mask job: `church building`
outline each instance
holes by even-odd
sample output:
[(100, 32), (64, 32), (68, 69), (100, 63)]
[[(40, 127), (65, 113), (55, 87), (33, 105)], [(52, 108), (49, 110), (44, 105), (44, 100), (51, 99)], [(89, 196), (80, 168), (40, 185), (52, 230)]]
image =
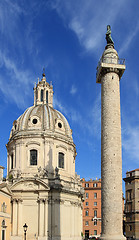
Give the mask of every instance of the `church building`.
[(11, 240), (23, 240), (24, 234), (23, 225), (26, 223), (28, 227), (27, 230), (27, 240), (44, 240), (48, 239), (57, 240), (77, 240), (81, 239), (82, 225), (82, 206), (83, 190), (80, 178), (75, 172), (75, 168), (76, 148), (72, 136), (72, 131), (66, 118), (58, 111), (53, 108), (53, 86), (47, 82), (45, 74), (43, 73), (41, 81), (38, 81), (34, 88), (34, 105), (28, 108), (18, 119), (13, 122), (13, 126), (11, 130), (9, 141), (6, 146), (7, 148), (7, 173), (8, 185), (12, 193), (11, 226)]

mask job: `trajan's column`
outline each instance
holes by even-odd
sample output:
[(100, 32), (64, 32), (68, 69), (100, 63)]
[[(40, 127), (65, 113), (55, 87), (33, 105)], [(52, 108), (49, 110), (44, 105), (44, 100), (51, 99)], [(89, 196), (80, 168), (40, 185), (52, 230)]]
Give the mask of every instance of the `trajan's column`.
[(97, 68), (97, 73), (96, 82), (101, 84), (101, 167), (102, 189), (102, 228), (101, 239), (108, 240), (116, 240), (125, 239), (123, 235), (123, 224), (122, 199), (122, 168), (121, 145), (121, 128), (120, 105), (120, 100), (119, 81), (123, 74), (125, 69), (125, 65), (124, 60), (119, 59), (117, 52), (114, 48), (114, 43), (111, 37), (111, 29), (109, 24), (107, 30), (106, 36), (107, 44)]

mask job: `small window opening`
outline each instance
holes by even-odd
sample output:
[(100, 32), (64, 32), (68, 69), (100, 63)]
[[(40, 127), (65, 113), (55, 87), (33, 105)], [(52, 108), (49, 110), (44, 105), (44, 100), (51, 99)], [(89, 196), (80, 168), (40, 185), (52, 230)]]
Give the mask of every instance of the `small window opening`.
[(59, 121), (58, 123), (58, 127), (61, 128), (62, 128), (62, 125)]
[(86, 199), (88, 199), (89, 195), (90, 194), (86, 193)]
[(97, 224), (97, 220), (94, 220), (94, 226), (98, 225)]
[(37, 124), (37, 119), (35, 118), (32, 120), (33, 124)]
[(41, 88), (41, 101), (43, 101), (43, 90)]
[(64, 168), (64, 154), (60, 152), (59, 153), (58, 166), (60, 168)]
[(97, 212), (98, 211), (94, 210), (94, 217), (97, 217)]
[(11, 155), (11, 169), (13, 169), (13, 152)]
[(48, 103), (48, 89), (46, 92), (46, 103)]
[(34, 150), (30, 150), (30, 165), (37, 165), (37, 150), (33, 149)]
[(85, 183), (85, 187), (89, 187), (89, 183)]
[(86, 226), (89, 226), (89, 224), (87, 220), (85, 223)]
[(89, 212), (88, 209), (85, 213), (86, 216), (89, 216)]
[(94, 193), (94, 197), (96, 200), (97, 196), (97, 193)]

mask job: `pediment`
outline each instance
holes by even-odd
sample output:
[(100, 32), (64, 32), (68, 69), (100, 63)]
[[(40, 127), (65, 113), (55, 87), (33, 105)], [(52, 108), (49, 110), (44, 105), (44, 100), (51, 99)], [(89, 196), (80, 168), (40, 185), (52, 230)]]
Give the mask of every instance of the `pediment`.
[(18, 192), (25, 191), (29, 192), (32, 191), (30, 192), (39, 191), (49, 191), (49, 188), (47, 184), (41, 180), (35, 179), (23, 179), (21, 180), (20, 180), (12, 185), (11, 190), (12, 191), (20, 191)]
[(11, 196), (12, 194), (11, 190), (10, 189), (7, 184), (8, 183), (1, 183), (0, 186), (0, 191), (6, 194)]

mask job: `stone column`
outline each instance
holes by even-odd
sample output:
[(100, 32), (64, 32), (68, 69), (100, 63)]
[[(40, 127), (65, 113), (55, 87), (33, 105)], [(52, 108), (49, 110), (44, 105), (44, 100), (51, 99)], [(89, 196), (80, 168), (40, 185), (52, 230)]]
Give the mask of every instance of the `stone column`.
[(102, 190), (102, 198), (101, 202), (102, 210), (102, 230), (101, 239), (113, 240), (124, 239), (122, 223), (123, 221), (122, 202), (122, 169), (121, 146), (121, 130), (120, 107), (120, 102), (119, 81), (125, 69), (125, 64), (119, 64), (119, 60), (118, 55), (116, 51), (112, 45), (107, 45), (100, 62), (98, 67), (97, 78), (97, 82), (101, 84), (101, 168)]

